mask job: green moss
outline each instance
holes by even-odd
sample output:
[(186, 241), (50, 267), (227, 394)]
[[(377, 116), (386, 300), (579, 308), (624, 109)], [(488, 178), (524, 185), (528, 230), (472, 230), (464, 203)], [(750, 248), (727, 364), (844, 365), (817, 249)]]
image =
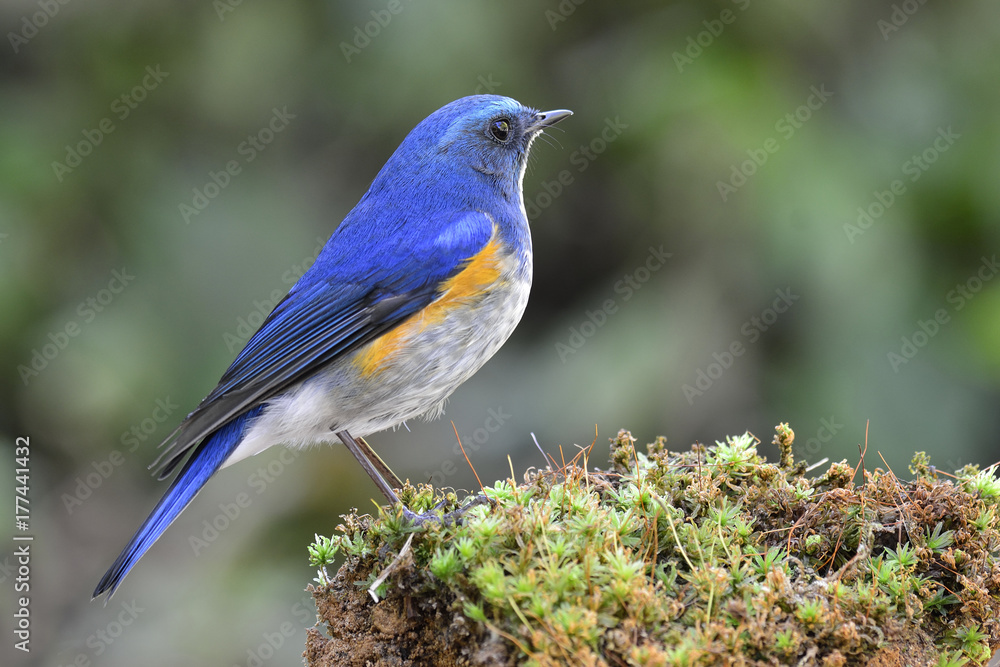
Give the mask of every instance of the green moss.
[[(335, 536), (318, 539), (310, 549), (311, 563), (320, 569), (315, 595), (333, 640), (356, 649), (378, 629), (362, 619), (352, 624), (323, 612), (338, 607), (338, 596), (364, 593), (378, 579), (381, 602), (357, 597), (352, 613), (373, 618), (378, 607), (400, 599), (418, 619), (429, 610), (445, 635), (459, 623), (463, 632), (451, 634), (450, 664), (764, 665), (783, 664), (856, 665), (899, 657), (903, 664), (983, 664), (1000, 642), (1000, 526), (996, 514), (1000, 485), (992, 469), (965, 468), (954, 481), (940, 478), (921, 453), (910, 467), (917, 478), (907, 483), (880, 469), (856, 472), (847, 462), (834, 463), (818, 478), (807, 478), (791, 456), (792, 430), (783, 423), (774, 438), (781, 452), (780, 466), (758, 456), (755, 438), (748, 434), (683, 452), (669, 452), (662, 437), (640, 453), (631, 434), (623, 430), (611, 441), (610, 470), (585, 469), (577, 459), (564, 467), (529, 471), (519, 486), (505, 480), (483, 491), (493, 504), (469, 509), (461, 525), (409, 526), (394, 512), (375, 517), (348, 515)], [(406, 487), (401, 497), (418, 512), (433, 507), (446, 497), (428, 486)], [(331, 639), (312, 632), (309, 664), (335, 664)], [(500, 662), (479, 661), (476, 644), (501, 637)], [(338, 551), (348, 556), (335, 581), (325, 571)], [(405, 633), (385, 640), (406, 643)], [(451, 494), (445, 511), (457, 503)]]

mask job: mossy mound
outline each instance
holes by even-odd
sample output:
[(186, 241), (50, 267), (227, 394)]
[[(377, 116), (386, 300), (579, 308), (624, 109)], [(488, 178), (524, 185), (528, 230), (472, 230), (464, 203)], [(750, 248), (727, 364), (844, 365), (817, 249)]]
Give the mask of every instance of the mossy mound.
[[(904, 482), (890, 472), (835, 462), (819, 478), (810, 478), (791, 456), (792, 431), (781, 424), (774, 439), (782, 453), (778, 465), (765, 462), (750, 434), (680, 453), (668, 451), (662, 438), (638, 452), (631, 435), (624, 430), (611, 442), (610, 471), (588, 469), (585, 451), (571, 462), (528, 472), (522, 485), (501, 482), (484, 491), (493, 504), (469, 509), (460, 525), (431, 523), (413, 529), (396, 514), (346, 515), (333, 538), (319, 538), (310, 548), (311, 562), (321, 569), (313, 594), (329, 636), (313, 628), (305, 653), (308, 665), (944, 665), (984, 664), (1000, 642), (1000, 480), (971, 466), (945, 479), (918, 453), (909, 469), (916, 479)], [(405, 488), (402, 500), (418, 512), (445, 500), (449, 510), (457, 499), (426, 486)], [(332, 581), (325, 569), (340, 551), (348, 558)]]

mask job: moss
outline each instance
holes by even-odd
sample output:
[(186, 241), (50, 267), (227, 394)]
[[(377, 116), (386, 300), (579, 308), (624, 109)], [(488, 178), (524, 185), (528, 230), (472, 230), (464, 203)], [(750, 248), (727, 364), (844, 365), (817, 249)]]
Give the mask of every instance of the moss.
[[(370, 516), (346, 515), (335, 536), (318, 539), (309, 552), (320, 573), (313, 593), (328, 634), (311, 629), (305, 654), (309, 665), (944, 665), (983, 664), (1000, 642), (1000, 523), (997, 518), (1000, 486), (993, 469), (964, 468), (956, 478), (943, 478), (920, 453), (911, 466), (915, 479), (907, 482), (882, 469), (859, 470), (841, 461), (813, 479), (791, 458), (792, 430), (784, 423), (776, 429), (781, 465), (766, 463), (749, 434), (682, 452), (670, 452), (661, 437), (640, 453), (631, 434), (622, 430), (611, 442), (609, 471), (582, 466), (585, 452), (566, 465), (528, 471), (522, 484), (503, 481), (484, 491), (493, 504), (470, 509), (460, 525), (429, 524), (413, 529), (393, 513)], [(415, 510), (425, 510), (444, 500), (447, 511), (457, 499), (427, 486), (405, 487), (402, 498)], [(347, 560), (332, 580), (325, 571), (339, 552)]]

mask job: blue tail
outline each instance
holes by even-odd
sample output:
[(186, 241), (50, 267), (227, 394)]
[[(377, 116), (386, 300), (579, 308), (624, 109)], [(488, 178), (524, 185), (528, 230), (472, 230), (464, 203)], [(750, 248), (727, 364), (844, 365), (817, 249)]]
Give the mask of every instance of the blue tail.
[(242, 441), (248, 422), (261, 413), (262, 407), (257, 407), (232, 420), (207, 437), (195, 450), (158, 504), (102, 578), (93, 593), (94, 598), (106, 593), (111, 597), (129, 571), (193, 499), (208, 480), (220, 467)]

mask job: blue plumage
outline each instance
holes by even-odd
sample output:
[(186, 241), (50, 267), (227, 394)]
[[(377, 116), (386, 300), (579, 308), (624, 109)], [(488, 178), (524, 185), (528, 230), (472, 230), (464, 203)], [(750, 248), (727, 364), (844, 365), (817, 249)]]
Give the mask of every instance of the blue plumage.
[(524, 310), (531, 278), (531, 243), (520, 187), (529, 148), (536, 134), (570, 114), (566, 111), (538, 113), (509, 98), (483, 95), (459, 99), (431, 114), (410, 133), (375, 178), (366, 194), (338, 227), (313, 264), (266, 319), (209, 394), (163, 444), (165, 448), (156, 463), (163, 479), (188, 458), (169, 490), (102, 579), (93, 595), (112, 594), (130, 569), (218, 469), (276, 444), (298, 447), (341, 439), (392, 503), (399, 500), (374, 463), (372, 452), (354, 440), (413, 418), (439, 414), (447, 397), (489, 359), (512, 332)]

